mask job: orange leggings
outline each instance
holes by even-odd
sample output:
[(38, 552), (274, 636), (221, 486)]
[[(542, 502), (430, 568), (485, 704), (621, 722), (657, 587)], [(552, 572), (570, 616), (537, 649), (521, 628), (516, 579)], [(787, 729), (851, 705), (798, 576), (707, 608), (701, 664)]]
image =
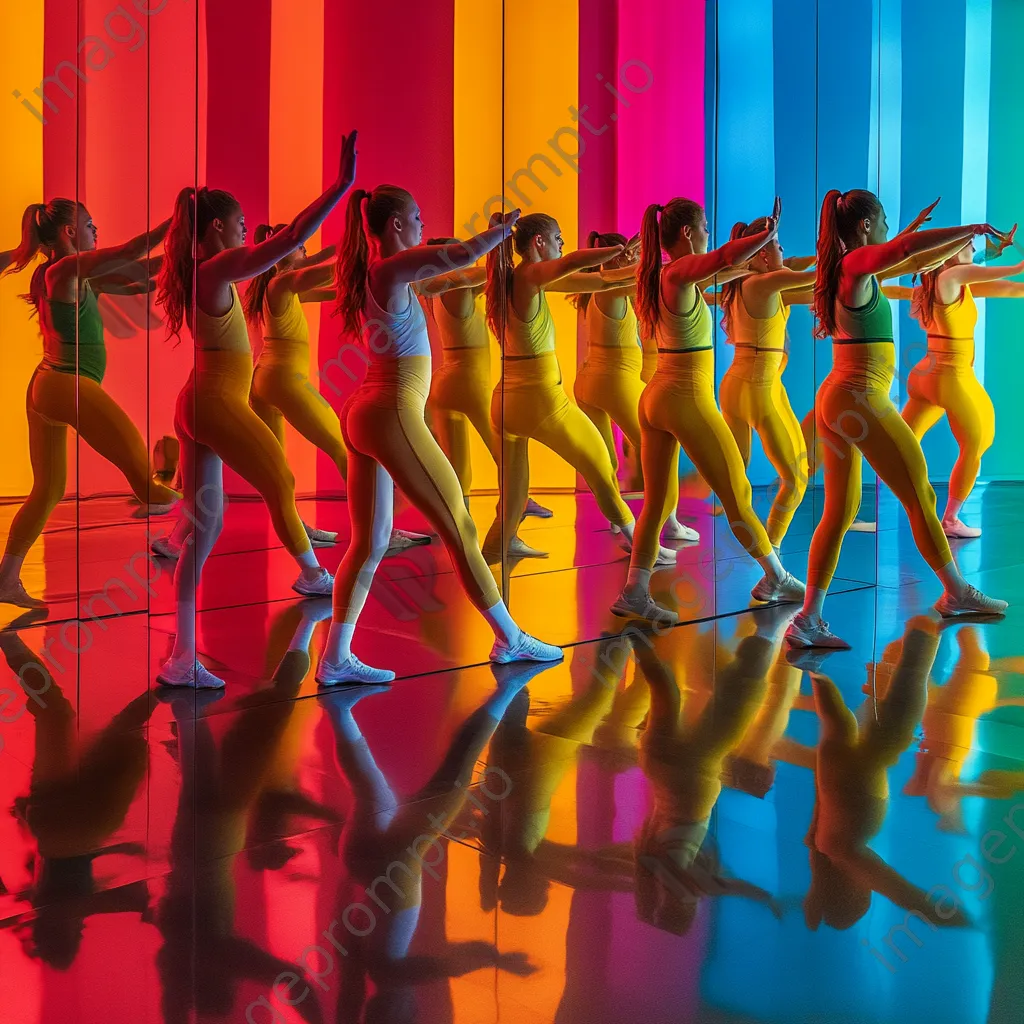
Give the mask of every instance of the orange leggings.
[(426, 425), (424, 414), (430, 379), (430, 357), (406, 357), (372, 363), (362, 387), (349, 399), (341, 415), (342, 432), (349, 452), (348, 501), (353, 535), (337, 574), (334, 591), (334, 622), (354, 623), (364, 605), (375, 570), (387, 549), (392, 528), (394, 483), (440, 534), (470, 599), (482, 611), (500, 602), (498, 587), (480, 551), (475, 526), (465, 507), (458, 477)]
[(139, 501), (143, 503), (168, 504), (181, 496), (163, 484), (155, 481), (145, 443), (139, 431), (124, 411), (97, 383), (89, 378), (38, 367), (30, 382), (26, 400), (33, 481), (31, 493), (13, 520), (6, 553), (23, 558), (41, 534), (52, 511), (64, 496), (67, 479), (67, 431), (71, 426), (89, 446), (121, 470)]

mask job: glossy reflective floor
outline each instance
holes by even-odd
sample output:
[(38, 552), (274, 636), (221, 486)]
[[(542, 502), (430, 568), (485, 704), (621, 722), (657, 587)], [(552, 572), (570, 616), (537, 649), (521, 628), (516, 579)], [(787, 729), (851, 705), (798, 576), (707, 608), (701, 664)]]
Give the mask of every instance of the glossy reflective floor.
[[(318, 693), (311, 670), (325, 635), (329, 603), (292, 600), (290, 560), (273, 544), (260, 506), (236, 502), (204, 583), (198, 633), (203, 658), (229, 681), (221, 699), (157, 693), (151, 679), (170, 642), (170, 566), (147, 565), (145, 530), (121, 503), (86, 503), (52, 528), (24, 582), (52, 602), (47, 621), (0, 619), (0, 625), (0, 959), (0, 1018), (5, 1024), (245, 1022), (711, 1022), (1018, 1022), (1024, 1018), (1024, 851), (1024, 548), (1019, 541), (1019, 487), (990, 485), (964, 511), (986, 533), (956, 550), (970, 580), (1013, 603), (1005, 621), (942, 624), (928, 611), (938, 592), (897, 509), (883, 499), (876, 534), (850, 535), (827, 616), (854, 650), (794, 662), (781, 641), (787, 612), (743, 610), (754, 573), (739, 559), (731, 570), (723, 536), (716, 563), (694, 545), (659, 585), (685, 577), (694, 621), (658, 635), (627, 629), (606, 610), (626, 563), (587, 497), (545, 496), (556, 517), (528, 523), (529, 539), (552, 557), (514, 567), (511, 606), (527, 627), (570, 647), (562, 666), (487, 666), (488, 632), (464, 600), (438, 544), (384, 562), (357, 652), (400, 671), (391, 690)], [(796, 572), (805, 568), (811, 511), (796, 523), (783, 552)], [(303, 509), (318, 526), (342, 526), (344, 503)], [(694, 502), (693, 518), (708, 539), (722, 524)], [(491, 498), (473, 508), (485, 524)]]

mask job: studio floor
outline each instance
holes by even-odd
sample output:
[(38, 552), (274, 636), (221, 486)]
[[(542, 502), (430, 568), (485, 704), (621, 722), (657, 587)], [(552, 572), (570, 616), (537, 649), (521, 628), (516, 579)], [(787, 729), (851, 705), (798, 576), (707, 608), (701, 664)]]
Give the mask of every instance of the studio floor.
[[(392, 689), (320, 691), (312, 676), (330, 619), (329, 601), (300, 602), (289, 590), (295, 571), (258, 503), (235, 501), (200, 592), (197, 632), (202, 659), (229, 684), (223, 696), (157, 692), (152, 679), (172, 640), (171, 564), (148, 560), (146, 528), (118, 498), (65, 505), (26, 565), (25, 586), (50, 602), (47, 619), (0, 607), (0, 1013), (3, 1024), (353, 1021), (438, 1024), (660, 1024), (696, 1022), (1019, 1024), (1024, 1014), (1024, 653), (1024, 554), (1019, 527), (1020, 485), (980, 488), (963, 517), (985, 529), (981, 539), (953, 544), (968, 579), (1012, 606), (1003, 622), (940, 622), (930, 609), (939, 592), (892, 500), (866, 497), (877, 531), (849, 534), (826, 616), (853, 650), (795, 658), (782, 641), (787, 609), (751, 609), (748, 593), (759, 575), (703, 502), (683, 506), (703, 541), (680, 548), (678, 567), (657, 573), (654, 590), (678, 604), (687, 622), (659, 633), (630, 626), (607, 611), (624, 577), (627, 559), (587, 495), (537, 495), (556, 515), (525, 522), (522, 537), (551, 556), (514, 565), (505, 583), (513, 613), (527, 630), (567, 648), (562, 665), (491, 667), (489, 630), (465, 599), (439, 542), (384, 561), (354, 647), (363, 660), (398, 671)], [(819, 493), (810, 494), (784, 544), (784, 562), (802, 577)], [(342, 543), (321, 553), (333, 571), (344, 548), (346, 504), (304, 502), (306, 522), (343, 531)], [(473, 517), (486, 531), (494, 498), (476, 497)], [(425, 529), (415, 512), (401, 511), (398, 525)], [(14, 509), (0, 505), (0, 533)]]

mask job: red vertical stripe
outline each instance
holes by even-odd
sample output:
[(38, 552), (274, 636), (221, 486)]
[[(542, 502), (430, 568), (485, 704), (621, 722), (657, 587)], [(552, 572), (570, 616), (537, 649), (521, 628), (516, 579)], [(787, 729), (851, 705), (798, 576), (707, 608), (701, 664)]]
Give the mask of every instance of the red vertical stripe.
[[(46, 201), (56, 197), (77, 198), (84, 202), (83, 182), (77, 171), (77, 158), (79, 147), (79, 125), (84, 126), (86, 86), (72, 69), (65, 66), (60, 72), (59, 79), (63, 86), (54, 82), (43, 85), (41, 90), (49, 104), (30, 88), (27, 97), (45, 118), (44, 133), (44, 197)], [(68, 62), (76, 69), (79, 65), (78, 49), (80, 30), (78, 0), (45, 0), (44, 76), (53, 77), (63, 62)]]

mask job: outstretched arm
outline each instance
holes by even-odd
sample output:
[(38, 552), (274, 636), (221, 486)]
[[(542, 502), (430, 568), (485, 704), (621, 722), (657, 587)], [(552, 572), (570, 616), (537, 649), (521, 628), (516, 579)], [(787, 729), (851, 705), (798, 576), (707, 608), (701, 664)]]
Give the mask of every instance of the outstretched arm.
[(455, 270), (432, 277), (422, 283), (414, 283), (414, 288), (418, 293), (428, 297), (433, 297), (449, 291), (471, 289), (475, 290), (484, 287), (486, 283), (486, 268), (477, 266), (470, 266), (463, 269)]
[(958, 289), (964, 285), (970, 285), (976, 294), (980, 294), (975, 286), (990, 283), (1003, 281), (1007, 278), (1024, 273), (1024, 260), (1019, 263), (998, 267), (984, 265), (962, 264), (954, 266), (943, 271), (941, 275), (943, 282), (948, 282)]
[(882, 294), (887, 298), (897, 300), (911, 300), (913, 296), (913, 287), (894, 285), (885, 285), (881, 287)]
[(758, 303), (765, 302), (776, 294), (804, 289), (813, 288), (816, 277), (815, 271), (798, 271), (784, 268), (780, 270), (759, 274), (754, 274), (744, 281), (744, 295), (749, 294), (751, 301)]
[(465, 241), (434, 245), (423, 245), (400, 251), (374, 264), (375, 280), (382, 289), (388, 290), (405, 285), (415, 284), (425, 291), (423, 283), (453, 272), (467, 269), (502, 242), (510, 233), (519, 216), (519, 210), (504, 215), (504, 220), (495, 224), (479, 234)]
[[(520, 271), (525, 277), (528, 283), (537, 288), (573, 292), (602, 290), (600, 286), (603, 274), (583, 274), (578, 272), (599, 266), (613, 259), (623, 252), (624, 246), (605, 247), (581, 249), (558, 258), (524, 265)], [(618, 274), (618, 278), (610, 278), (620, 286), (626, 282), (631, 274), (635, 277), (635, 267), (629, 267), (608, 274)]]
[(977, 234), (996, 233), (989, 224), (974, 224), (954, 227), (931, 229), (898, 236), (887, 242), (875, 245), (865, 245), (852, 250), (844, 257), (843, 264), (845, 272), (857, 277), (892, 276), (892, 271), (916, 256), (936, 253), (951, 247), (956, 251)]
[(298, 270), (316, 266), (332, 261), (336, 255), (336, 245), (333, 244), (315, 253), (295, 262), (293, 269)]
[(576, 273), (553, 282), (546, 290), (554, 292), (577, 293), (612, 293), (622, 295), (634, 295), (636, 291), (636, 265), (595, 273)]
[(815, 265), (817, 258), (816, 254), (802, 257), (788, 257), (783, 260), (784, 267), (796, 271), (805, 271)]
[(56, 261), (46, 272), (48, 287), (57, 288), (75, 278), (81, 281), (123, 272), (128, 265), (143, 260), (151, 250), (161, 244), (170, 224), (169, 218), (149, 231), (141, 234), (118, 246), (71, 254)]
[(333, 264), (317, 264), (301, 269), (291, 269), (274, 277), (270, 282), (268, 292), (272, 299), (276, 299), (288, 292), (296, 293), (300, 295), (331, 286), (333, 282), (335, 270)]

